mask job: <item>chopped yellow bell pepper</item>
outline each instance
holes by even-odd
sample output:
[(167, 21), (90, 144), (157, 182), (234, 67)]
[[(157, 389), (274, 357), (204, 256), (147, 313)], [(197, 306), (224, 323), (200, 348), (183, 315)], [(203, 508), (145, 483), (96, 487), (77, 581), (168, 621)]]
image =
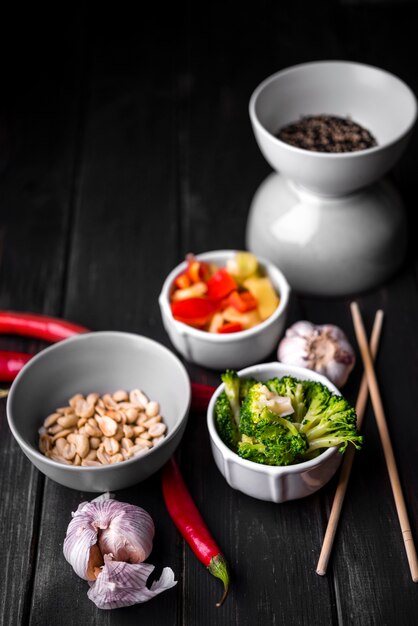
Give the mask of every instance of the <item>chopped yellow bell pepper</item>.
[(270, 280), (270, 278), (266, 276), (267, 277), (251, 277), (245, 280), (244, 283), (245, 288), (249, 290), (256, 299), (258, 303), (258, 311), (262, 321), (270, 317), (279, 305), (280, 300)]

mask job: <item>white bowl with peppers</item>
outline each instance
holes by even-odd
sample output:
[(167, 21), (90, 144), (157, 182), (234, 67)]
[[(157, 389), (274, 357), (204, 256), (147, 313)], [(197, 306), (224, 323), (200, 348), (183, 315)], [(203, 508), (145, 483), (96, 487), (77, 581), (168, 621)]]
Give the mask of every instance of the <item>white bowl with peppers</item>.
[(171, 341), (180, 354), (190, 362), (212, 369), (241, 368), (261, 361), (273, 353), (285, 327), (291, 289), (285, 276), (279, 268), (265, 259), (243, 250), (218, 250), (195, 255), (191, 253), (169, 273), (163, 284), (159, 298), (159, 302), (163, 323)]

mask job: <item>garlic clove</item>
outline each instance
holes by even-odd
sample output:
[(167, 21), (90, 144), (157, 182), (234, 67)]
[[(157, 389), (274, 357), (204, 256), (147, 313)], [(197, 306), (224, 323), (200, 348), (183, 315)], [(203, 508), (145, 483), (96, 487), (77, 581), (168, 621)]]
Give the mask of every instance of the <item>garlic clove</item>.
[(310, 322), (305, 320), (300, 320), (302, 321), (295, 322), (292, 326), (288, 328), (286, 332), (286, 336), (292, 337), (296, 337), (298, 336), (304, 338), (310, 338), (315, 331), (315, 325)]
[(91, 525), (92, 516), (89, 507), (89, 503), (84, 502), (80, 504), (68, 526), (63, 548), (64, 557), (72, 566), (77, 575), (86, 580), (88, 579), (88, 574), (91, 547), (97, 543), (97, 532)]
[(86, 573), (86, 577), (88, 581), (94, 581), (97, 577), (96, 572), (98, 568), (100, 569), (104, 564), (104, 559), (102, 554), (97, 544), (91, 545), (89, 556), (88, 564)]
[(113, 553), (115, 560), (136, 563), (144, 561), (151, 553), (155, 528), (151, 516), (143, 509), (136, 506), (111, 500), (102, 503), (100, 515), (103, 524), (98, 543), (103, 554)]
[(297, 335), (291, 336), (286, 335), (280, 343), (278, 351), (278, 359), (283, 362), (294, 365), (304, 366), (308, 360), (308, 353), (306, 345), (306, 339), (303, 338)]
[(153, 582), (149, 589), (146, 585), (147, 579), (154, 570), (154, 566), (146, 563), (137, 563), (133, 564), (113, 560), (110, 556), (105, 556), (105, 563), (95, 582), (92, 583), (87, 595), (100, 609), (111, 609), (129, 606), (146, 601), (177, 584), (174, 578), (174, 572), (168, 567), (164, 568), (160, 579)]
[(332, 361), (328, 366), (324, 375), (328, 377), (332, 381), (337, 381), (338, 383), (334, 383), (338, 387), (342, 387), (347, 381), (349, 374), (351, 370), (347, 367), (345, 363), (339, 363), (336, 361)]

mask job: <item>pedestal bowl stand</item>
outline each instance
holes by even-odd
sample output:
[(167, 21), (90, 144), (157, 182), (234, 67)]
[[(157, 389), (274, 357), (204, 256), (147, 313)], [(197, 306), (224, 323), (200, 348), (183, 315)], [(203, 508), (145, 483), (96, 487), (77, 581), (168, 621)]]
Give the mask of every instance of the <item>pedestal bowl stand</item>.
[[(400, 193), (389, 177), (390, 172), (405, 150), (416, 121), (417, 101), (411, 89), (399, 78), (381, 69), (363, 64), (343, 61), (319, 61), (290, 67), (267, 78), (253, 92), (249, 105), (250, 120), (260, 150), (274, 171), (261, 183), (252, 200), (247, 221), (246, 242), (248, 250), (268, 258), (281, 268), (295, 292), (323, 296), (343, 296), (371, 289), (389, 278), (401, 265), (406, 254), (407, 239), (405, 210)], [(276, 138), (279, 129), (303, 116), (325, 114), (350, 118), (371, 132), (378, 146), (354, 152), (336, 153), (314, 152), (292, 146)]]

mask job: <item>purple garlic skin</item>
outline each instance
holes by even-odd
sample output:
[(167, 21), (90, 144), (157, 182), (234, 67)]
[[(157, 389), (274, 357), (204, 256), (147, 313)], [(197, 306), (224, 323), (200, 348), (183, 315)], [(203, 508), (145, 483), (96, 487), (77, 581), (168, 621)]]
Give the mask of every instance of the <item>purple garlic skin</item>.
[(332, 324), (316, 325), (306, 320), (302, 320), (295, 323), (287, 329), (285, 335), (279, 344), (277, 354), (279, 361), (286, 364), (307, 368), (325, 376), (338, 388), (343, 387), (347, 381), (356, 361), (355, 352), (341, 328)]
[(149, 576), (154, 570), (154, 566), (147, 563), (129, 563), (113, 560), (111, 556), (105, 556), (103, 568), (96, 581), (90, 583), (90, 588), (87, 594), (90, 600), (94, 602), (99, 609), (111, 609), (129, 606), (147, 601), (166, 590), (171, 589), (176, 583), (173, 571), (168, 566), (163, 569), (160, 579), (156, 580), (148, 587), (146, 583)]

